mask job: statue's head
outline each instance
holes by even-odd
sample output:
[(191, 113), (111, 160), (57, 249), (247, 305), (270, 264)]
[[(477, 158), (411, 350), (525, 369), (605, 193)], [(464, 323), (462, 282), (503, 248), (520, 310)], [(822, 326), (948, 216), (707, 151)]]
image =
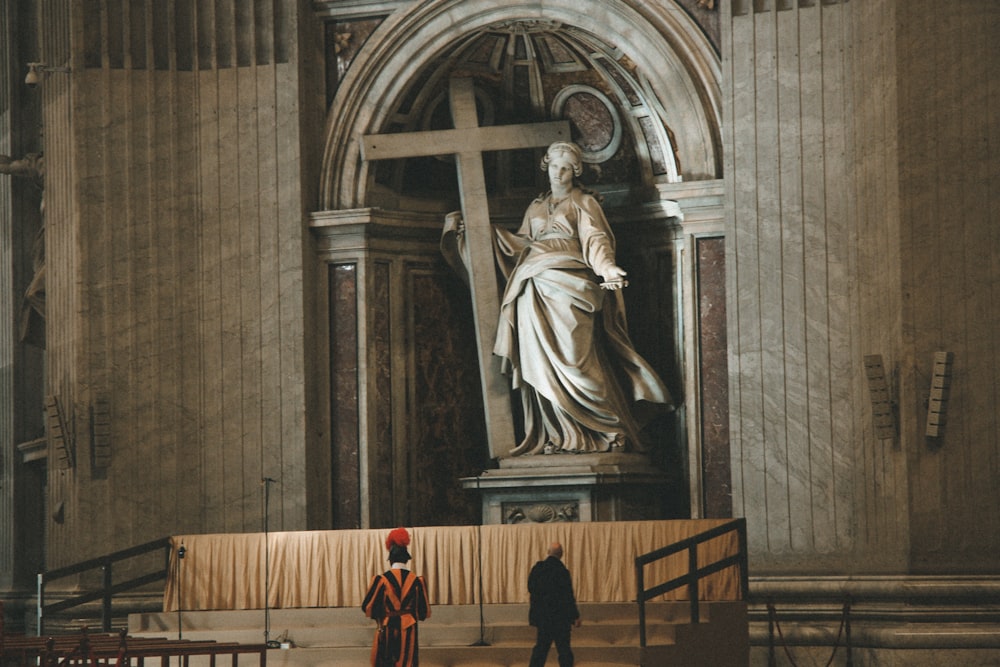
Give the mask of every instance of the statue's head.
[(542, 159), (541, 166), (542, 171), (547, 171), (550, 161), (558, 156), (568, 160), (573, 166), (574, 174), (577, 178), (583, 173), (583, 162), (582, 151), (578, 145), (572, 142), (559, 141), (551, 144), (548, 148), (545, 155)]

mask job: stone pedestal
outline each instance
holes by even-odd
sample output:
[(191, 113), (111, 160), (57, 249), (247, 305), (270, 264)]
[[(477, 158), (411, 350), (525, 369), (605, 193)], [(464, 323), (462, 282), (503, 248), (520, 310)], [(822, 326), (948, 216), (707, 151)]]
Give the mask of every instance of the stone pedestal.
[(665, 518), (662, 498), (666, 497), (667, 475), (651, 465), (647, 455), (622, 453), (618, 454), (560, 454), (501, 459), (499, 468), (485, 471), (478, 476), (461, 479), (463, 486), (480, 493), (484, 524), (542, 523), (555, 522), (644, 520)]

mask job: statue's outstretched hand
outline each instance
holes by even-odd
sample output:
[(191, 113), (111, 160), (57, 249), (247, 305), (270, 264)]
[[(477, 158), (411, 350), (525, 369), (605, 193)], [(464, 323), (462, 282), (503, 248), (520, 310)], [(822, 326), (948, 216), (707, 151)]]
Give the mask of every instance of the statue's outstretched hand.
[(618, 290), (628, 286), (628, 282), (625, 278), (628, 273), (616, 264), (606, 269), (602, 277), (601, 288), (609, 290)]

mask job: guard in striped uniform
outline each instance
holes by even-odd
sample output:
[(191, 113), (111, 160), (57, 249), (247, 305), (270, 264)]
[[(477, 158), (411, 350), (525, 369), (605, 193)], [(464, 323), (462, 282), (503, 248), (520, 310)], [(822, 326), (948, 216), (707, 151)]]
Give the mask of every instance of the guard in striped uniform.
[(431, 615), (424, 579), (407, 569), (406, 564), (412, 559), (407, 549), (411, 539), (405, 528), (400, 527), (391, 531), (386, 541), (386, 547), (389, 551), (390, 569), (373, 577), (361, 606), (366, 616), (376, 621), (378, 626), (371, 656), (373, 667), (419, 667), (418, 642), (418, 621), (423, 621)]

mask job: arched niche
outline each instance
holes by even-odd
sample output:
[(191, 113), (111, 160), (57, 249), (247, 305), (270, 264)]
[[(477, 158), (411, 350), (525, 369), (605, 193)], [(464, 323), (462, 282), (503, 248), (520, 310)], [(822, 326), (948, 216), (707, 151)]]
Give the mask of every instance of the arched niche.
[[(360, 141), (363, 135), (391, 130), (404, 100), (413, 97), (414, 84), (463, 70), (460, 57), (470, 42), (511, 25), (510, 31), (546, 30), (592, 61), (588, 65), (603, 69), (607, 81), (619, 80), (618, 89), (629, 86), (650, 119), (646, 129), (659, 134), (670, 148), (659, 174), (644, 165), (644, 181), (712, 180), (720, 177), (719, 64), (717, 55), (689, 17), (679, 7), (646, 7), (646, 3), (615, 0), (584, 6), (571, 0), (534, 1), (513, 0), (498, 7), (458, 0), (439, 0), (426, 3), (412, 11), (394, 13), (373, 33), (358, 54), (340, 86), (327, 120), (321, 184), (320, 210), (342, 210), (369, 206), (378, 201), (371, 191), (375, 185), (371, 165), (361, 160)], [(585, 91), (575, 93), (597, 110), (612, 95), (584, 95)], [(624, 113), (621, 124), (637, 132), (636, 117)], [(639, 164), (648, 165), (651, 157), (639, 151)], [(539, 115), (558, 113), (559, 109), (541, 109)], [(564, 104), (571, 91), (553, 102)]]
[[(664, 377), (676, 399), (695, 395), (691, 356), (681, 345), (694, 339), (693, 283), (687, 232), (678, 226), (687, 201), (703, 226), (706, 206), (714, 206), (721, 170), (719, 58), (696, 24), (678, 6), (634, 0), (609, 0), (585, 4), (570, 0), (510, 0), (497, 7), (475, 0), (432, 0), (409, 4), (387, 17), (366, 39), (339, 84), (326, 124), (318, 210), (312, 221), (323, 261), (351, 276), (344, 303), (349, 318), (335, 308), (336, 277), (330, 278), (330, 318), (357, 335), (359, 431), (355, 440), (342, 443), (352, 458), (358, 451), (357, 478), (375, 492), (360, 495), (362, 526), (407, 520), (394, 514), (394, 498), (406, 498), (414, 517), (431, 510), (430, 494), (413, 493), (413, 480), (434, 476), (416, 466), (432, 457), (412, 457), (413, 446), (434, 429), (420, 410), (398, 415), (388, 407), (415, 405), (411, 398), (432, 395), (411, 384), (421, 375), (426, 340), (472, 340), (471, 319), (431, 308), (467, 301), (464, 286), (452, 275), (439, 276), (442, 206), (454, 203), (453, 194), (406, 182), (406, 170), (438, 161), (444, 185), (457, 188), (448, 156), (368, 163), (362, 159), (361, 144), (364, 135), (441, 129), (449, 122), (446, 90), (450, 76), (474, 77), (481, 125), (504, 125), (565, 117), (574, 104), (581, 113), (619, 119), (587, 147), (591, 166), (605, 169), (629, 152), (631, 162), (616, 177), (587, 183), (605, 195), (605, 208), (617, 232), (622, 262), (639, 289), (628, 290), (629, 330), (639, 350)], [(683, 515), (698, 486), (694, 473), (686, 481), (685, 460), (699, 448), (694, 423), (679, 409), (659, 431), (657, 465), (671, 474), (664, 500), (672, 516)], [(534, 62), (555, 77), (562, 75), (566, 85), (544, 84), (544, 95), (527, 94), (523, 117), (510, 115), (511, 83), (502, 63), (504, 52), (538, 50)], [(497, 178), (489, 198), (493, 222), (509, 223), (539, 191), (530, 179), (543, 178), (536, 161), (524, 161), (529, 180), (504, 192), (505, 179)], [(477, 441), (476, 386), (452, 394), (462, 423), (449, 418), (449, 427), (461, 430), (464, 442)], [(655, 134), (666, 151), (659, 164), (638, 138), (646, 131)], [(450, 289), (453, 280), (462, 291), (452, 299), (430, 298), (432, 280)], [(426, 336), (412, 324), (432, 316), (438, 329)], [(391, 367), (394, 380), (377, 392), (380, 371)], [(620, 515), (636, 517), (650, 508), (635, 506)], [(486, 164), (487, 168), (518, 173), (510, 164)], [(540, 54), (553, 45), (562, 45), (564, 55)], [(475, 359), (450, 366), (475, 370)], [(343, 344), (331, 329), (331, 348)], [(341, 391), (330, 389), (334, 404)], [(450, 478), (437, 484), (445, 491)], [(643, 125), (638, 109), (651, 124)]]

